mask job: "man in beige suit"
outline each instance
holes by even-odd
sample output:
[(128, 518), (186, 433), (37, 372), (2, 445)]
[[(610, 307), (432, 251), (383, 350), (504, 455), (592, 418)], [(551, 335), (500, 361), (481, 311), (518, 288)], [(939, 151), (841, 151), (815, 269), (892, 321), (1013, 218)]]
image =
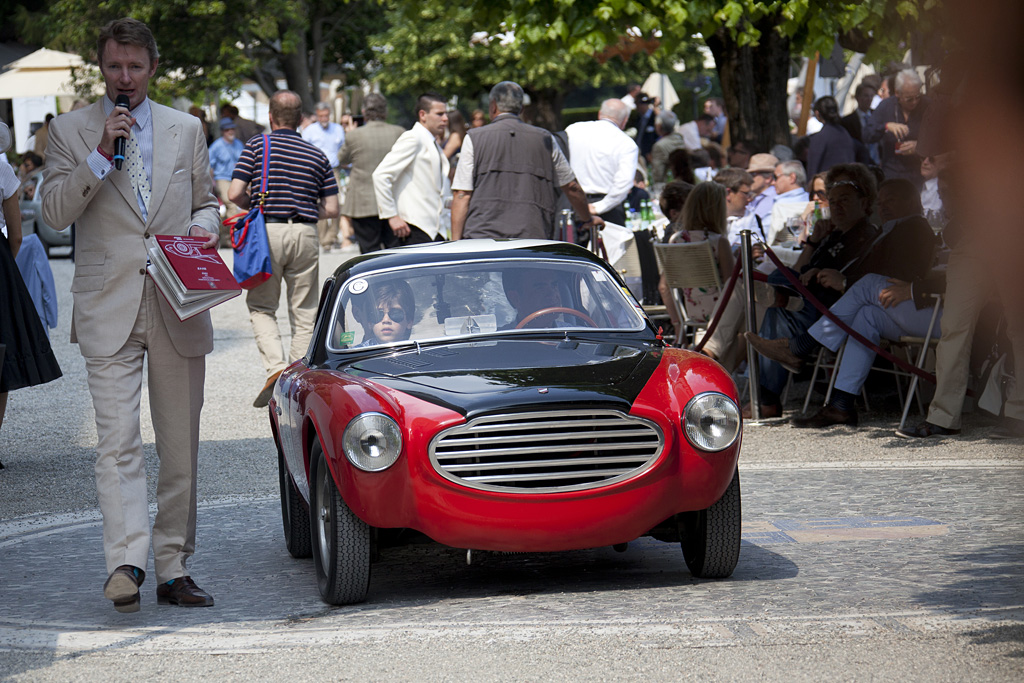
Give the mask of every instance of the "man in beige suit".
[[(52, 225), (76, 224), (77, 241), (73, 296), (72, 342), (77, 342), (83, 355), (95, 411), (98, 437), (96, 471), (108, 577), (103, 592), (119, 612), (139, 610), (139, 592), (148, 562), (150, 536), (146, 478), (139, 417), (144, 360), (148, 357), (149, 399), (160, 465), (157, 492), (158, 509), (152, 532), (158, 603), (188, 606), (211, 606), (214, 600), (192, 582), (185, 564), (194, 551), (196, 526), (196, 473), (206, 354), (212, 350), (212, 325), (207, 312), (181, 323), (147, 276), (147, 241), (155, 234), (186, 234), (206, 238), (206, 247), (218, 245), (218, 210), (211, 189), (207, 150), (200, 120), (148, 100), (148, 82), (156, 72), (158, 53), (152, 34), (143, 22), (120, 18), (101, 29), (97, 47), (107, 95), (94, 105), (57, 117), (51, 125), (48, 152), (51, 162), (42, 198), (44, 218)], [(123, 166), (119, 171), (114, 160), (118, 138), (126, 138)], [(128, 97), (129, 107), (114, 106), (119, 96)]]
[(387, 221), (379, 217), (372, 175), (383, 158), (387, 155), (404, 131), (400, 126), (386, 123), (387, 103), (384, 97), (377, 93), (372, 93), (364, 100), (363, 113), (366, 124), (348, 132), (339, 153), (339, 166), (351, 165), (349, 181), (341, 213), (351, 219), (355, 237), (363, 254), (385, 248), (396, 246), (398, 242)]

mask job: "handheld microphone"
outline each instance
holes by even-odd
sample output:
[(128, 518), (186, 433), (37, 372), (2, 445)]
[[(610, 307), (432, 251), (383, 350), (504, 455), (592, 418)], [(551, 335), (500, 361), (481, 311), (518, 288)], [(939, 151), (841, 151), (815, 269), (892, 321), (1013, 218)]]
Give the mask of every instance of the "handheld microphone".
[[(114, 162), (116, 170), (121, 170), (125, 157), (125, 153), (127, 138), (123, 137), (117, 137), (114, 143), (115, 150), (114, 157)], [(115, 107), (119, 107), (130, 110), (130, 101), (128, 96), (122, 94), (117, 96), (115, 103)]]

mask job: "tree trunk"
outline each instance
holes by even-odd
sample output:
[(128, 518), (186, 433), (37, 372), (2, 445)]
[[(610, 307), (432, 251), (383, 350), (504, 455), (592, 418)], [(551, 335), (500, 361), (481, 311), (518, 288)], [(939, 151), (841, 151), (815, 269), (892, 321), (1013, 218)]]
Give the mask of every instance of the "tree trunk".
[(564, 94), (568, 88), (547, 88), (543, 89), (532, 89), (528, 90), (532, 103), (524, 109), (523, 118), (534, 125), (553, 132), (561, 130), (561, 112), (564, 101)]
[(790, 68), (790, 43), (788, 38), (779, 34), (775, 29), (779, 17), (767, 16), (755, 25), (762, 32), (758, 46), (741, 46), (723, 28), (706, 38), (706, 43), (714, 56), (729, 120), (731, 141), (746, 139), (753, 141), (756, 147), (765, 151), (777, 144), (791, 145), (787, 108), (787, 84)]
[[(289, 89), (297, 93), (302, 101), (302, 111), (312, 112), (319, 98), (314, 99), (312, 94), (314, 87), (318, 91), (318, 83), (312, 85), (311, 81), (306, 32), (302, 30), (296, 32), (293, 51), (280, 53), (280, 64)], [(279, 25), (279, 36), (287, 35), (287, 26)]]

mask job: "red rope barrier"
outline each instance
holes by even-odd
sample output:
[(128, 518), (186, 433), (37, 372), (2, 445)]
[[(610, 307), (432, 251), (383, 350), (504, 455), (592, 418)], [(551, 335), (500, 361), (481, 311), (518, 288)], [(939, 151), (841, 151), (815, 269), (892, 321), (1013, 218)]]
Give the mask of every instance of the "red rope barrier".
[(876, 345), (855, 330), (850, 327), (833, 313), (810, 292), (788, 267), (784, 265), (769, 247), (765, 244), (765, 252), (794, 288), (824, 316), (830, 320), (851, 337), (866, 347), (873, 350), (878, 354), (898, 367), (932, 384), (937, 384), (935, 375), (908, 363)]

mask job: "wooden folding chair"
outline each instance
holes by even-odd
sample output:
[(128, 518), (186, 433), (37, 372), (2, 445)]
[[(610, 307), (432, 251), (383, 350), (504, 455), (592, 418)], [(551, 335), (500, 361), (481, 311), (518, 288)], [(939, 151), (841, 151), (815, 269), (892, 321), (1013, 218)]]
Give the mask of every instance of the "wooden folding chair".
[(654, 248), (661, 273), (673, 295), (669, 301), (681, 321), (683, 329), (678, 331), (678, 341), (681, 346), (696, 330), (705, 329), (709, 321), (695, 318), (687, 313), (681, 290), (685, 288), (722, 288), (718, 264), (708, 240), (689, 243), (655, 244)]

